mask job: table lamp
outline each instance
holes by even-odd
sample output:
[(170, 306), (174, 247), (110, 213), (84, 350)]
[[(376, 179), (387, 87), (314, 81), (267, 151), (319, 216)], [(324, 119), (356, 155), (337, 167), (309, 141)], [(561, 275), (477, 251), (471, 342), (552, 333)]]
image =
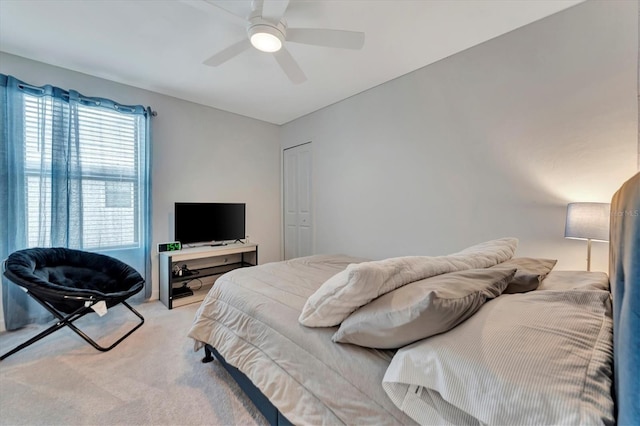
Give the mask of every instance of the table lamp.
[(578, 239), (587, 240), (587, 271), (590, 271), (591, 257), (591, 241), (600, 241), (605, 242), (609, 241), (610, 204), (604, 203), (580, 202), (581, 203), (568, 203), (565, 228), (565, 238)]

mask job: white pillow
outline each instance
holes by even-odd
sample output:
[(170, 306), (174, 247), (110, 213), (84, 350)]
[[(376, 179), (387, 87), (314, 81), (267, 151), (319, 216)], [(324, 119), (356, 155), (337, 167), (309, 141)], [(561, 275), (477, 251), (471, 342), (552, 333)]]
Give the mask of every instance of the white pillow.
[(387, 394), (400, 409), (422, 424), (577, 425), (614, 424), (614, 404), (611, 396), (613, 348), (610, 292), (591, 290), (549, 291), (502, 295), (486, 303), (471, 318), (449, 331), (414, 343), (398, 350), (387, 370), (382, 384)]
[(349, 265), (346, 269), (326, 281), (306, 302), (299, 318), (301, 324), (311, 327), (328, 327), (338, 325), (354, 311), (379, 296), (409, 283), (440, 274), (464, 270), (490, 267), (510, 259), (517, 248), (518, 240), (514, 238), (503, 238), (475, 245), (453, 255), (435, 257), (421, 256), (400, 257)]
[(379, 297), (366, 305), (358, 309), (342, 322), (339, 329), (331, 339), (335, 342), (356, 344), (360, 346), (383, 349), (396, 349), (424, 338), (450, 330), (471, 316), (488, 300), (500, 296), (514, 276), (516, 268), (496, 267), (466, 270), (439, 275), (410, 283)]
[(609, 276), (605, 272), (583, 271), (551, 271), (538, 286), (537, 291), (552, 290), (601, 290), (610, 291)]

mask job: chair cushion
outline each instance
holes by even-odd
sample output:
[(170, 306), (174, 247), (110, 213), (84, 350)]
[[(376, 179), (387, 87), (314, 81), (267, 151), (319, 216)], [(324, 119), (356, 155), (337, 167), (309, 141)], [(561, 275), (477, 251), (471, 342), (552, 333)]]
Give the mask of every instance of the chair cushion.
[(144, 285), (144, 280), (137, 271), (119, 260), (105, 255), (66, 248), (33, 248), (13, 252), (5, 263), (5, 275), (10, 280), (49, 302), (63, 312), (73, 311), (84, 303), (68, 300), (72, 298), (104, 300), (110, 307), (140, 291)]

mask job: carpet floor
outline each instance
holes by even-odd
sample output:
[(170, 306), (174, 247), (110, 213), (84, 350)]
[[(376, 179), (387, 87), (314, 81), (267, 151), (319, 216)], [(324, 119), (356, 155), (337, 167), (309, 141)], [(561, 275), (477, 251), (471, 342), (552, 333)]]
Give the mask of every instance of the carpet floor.
[[(66, 327), (46, 337), (0, 362), (0, 425), (263, 425), (267, 422), (218, 362), (202, 364), (203, 351), (193, 352), (193, 341), (186, 336), (198, 306), (194, 304), (168, 310), (158, 300), (134, 306), (145, 318), (145, 324), (110, 352), (99, 352)], [(102, 318), (91, 314), (74, 323), (101, 345), (108, 345), (136, 323), (137, 318), (121, 305), (113, 308)], [(0, 333), (0, 353), (5, 353), (47, 326), (30, 326), (17, 331)]]

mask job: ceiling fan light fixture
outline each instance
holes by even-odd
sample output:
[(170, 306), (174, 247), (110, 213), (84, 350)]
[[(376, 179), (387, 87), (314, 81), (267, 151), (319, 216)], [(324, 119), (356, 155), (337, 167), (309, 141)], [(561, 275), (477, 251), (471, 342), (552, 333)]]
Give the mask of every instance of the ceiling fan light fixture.
[(249, 36), (251, 44), (257, 49), (261, 51), (270, 53), (279, 51), (282, 47), (284, 35), (278, 28), (268, 25), (260, 24), (259, 25), (255, 25), (249, 28)]

